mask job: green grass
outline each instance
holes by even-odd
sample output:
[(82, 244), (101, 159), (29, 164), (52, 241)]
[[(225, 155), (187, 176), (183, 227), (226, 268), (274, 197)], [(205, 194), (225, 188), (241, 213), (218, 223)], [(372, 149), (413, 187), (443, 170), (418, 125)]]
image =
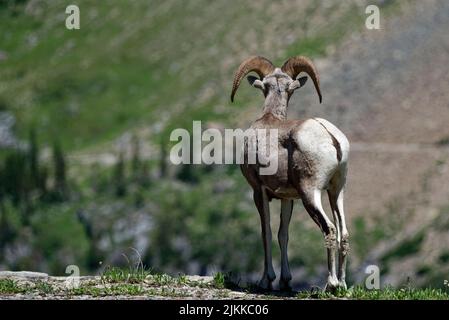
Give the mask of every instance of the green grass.
[(54, 289), (52, 285), (44, 281), (39, 280), (34, 285), (28, 284), (20, 284), (16, 281), (11, 279), (0, 279), (0, 294), (10, 295), (11, 294), (22, 294), (26, 293), (35, 292), (42, 295), (46, 295), (54, 293)]
[(297, 297), (303, 299), (333, 299), (338, 298), (360, 300), (449, 300), (449, 294), (448, 290), (429, 288), (420, 289), (416, 288), (407, 288), (395, 289), (391, 287), (387, 287), (379, 290), (368, 290), (360, 286), (356, 286), (347, 290), (342, 290), (336, 293), (335, 295), (321, 291), (307, 291), (298, 293)]
[(52, 285), (47, 282), (43, 281), (38, 281), (35, 285), (34, 290), (42, 294), (48, 295), (49, 294), (53, 294), (55, 291)]
[(214, 275), (213, 282), (215, 287), (220, 289), (221, 288), (225, 288), (226, 282), (226, 278), (224, 274), (220, 272), (219, 272)]
[(111, 267), (107, 267), (101, 275), (102, 282), (109, 283), (118, 283), (122, 282), (129, 283), (141, 283), (148, 278), (151, 274), (151, 270), (147, 270), (142, 267), (130, 268), (132, 267), (125, 268)]
[(0, 294), (14, 294), (23, 293), (24, 291), (24, 289), (18, 285), (16, 281), (9, 279), (0, 279)]

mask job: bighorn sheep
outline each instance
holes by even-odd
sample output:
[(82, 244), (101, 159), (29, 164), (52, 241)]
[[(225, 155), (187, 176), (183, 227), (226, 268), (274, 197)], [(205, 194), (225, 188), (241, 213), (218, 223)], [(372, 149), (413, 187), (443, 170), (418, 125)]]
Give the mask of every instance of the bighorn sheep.
[[(301, 199), (306, 210), (323, 232), (325, 245), (327, 249), (329, 275), (326, 286), (326, 291), (332, 291), (338, 288), (346, 288), (345, 273), (349, 244), (343, 206), (343, 196), (346, 179), (349, 148), (349, 143), (344, 134), (331, 123), (321, 118), (315, 118), (304, 120), (287, 120), (287, 111), (288, 103), (294, 91), (305, 84), (307, 77), (296, 78), (302, 72), (307, 73), (312, 79), (321, 104), (322, 98), (316, 69), (308, 58), (301, 56), (289, 58), (281, 68), (277, 68), (266, 58), (255, 56), (244, 61), (239, 67), (234, 78), (231, 97), (232, 102), (243, 77), (252, 71), (257, 73), (260, 79), (254, 76), (248, 76), (249, 83), (263, 92), (265, 100), (262, 116), (252, 124), (251, 129), (278, 129), (277, 149), (278, 169), (276, 173), (271, 175), (261, 175), (258, 169), (263, 165), (261, 163), (251, 164), (245, 160), (241, 166), (242, 173), (252, 188), (254, 201), (260, 215), (265, 256), (263, 275), (259, 283), (262, 288), (271, 290), (273, 281), (276, 277), (272, 263), (271, 245), (272, 239), (270, 224), (269, 202), (273, 199), (281, 199), (280, 224), (278, 238), (281, 251), (281, 274), (279, 285), (281, 290), (291, 290), (290, 284), (291, 276), (287, 255), (288, 231), (294, 200)], [(322, 208), (321, 197), (323, 190), (327, 191), (333, 215), (333, 223)], [(248, 158), (248, 150), (247, 145), (244, 152), (246, 160)]]

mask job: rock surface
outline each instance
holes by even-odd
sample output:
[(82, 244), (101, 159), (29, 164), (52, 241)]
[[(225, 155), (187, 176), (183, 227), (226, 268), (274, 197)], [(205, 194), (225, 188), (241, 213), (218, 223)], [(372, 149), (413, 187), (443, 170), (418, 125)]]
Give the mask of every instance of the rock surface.
[(90, 299), (113, 300), (182, 299), (262, 299), (295, 298), (294, 294), (282, 294), (274, 292), (267, 294), (247, 292), (239, 289), (235, 290), (228, 289), (216, 284), (213, 277), (192, 276), (178, 277), (172, 277), (165, 275), (149, 275), (140, 281), (118, 281), (102, 276), (62, 277), (50, 276), (44, 273), (24, 271), (17, 272), (7, 271), (0, 271), (0, 300), (34, 299), (43, 300), (86, 300)]

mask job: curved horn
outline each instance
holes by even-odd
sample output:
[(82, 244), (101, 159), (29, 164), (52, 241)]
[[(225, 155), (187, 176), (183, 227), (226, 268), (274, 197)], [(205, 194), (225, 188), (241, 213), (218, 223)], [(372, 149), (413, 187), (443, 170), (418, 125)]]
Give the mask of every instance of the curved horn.
[(257, 73), (261, 79), (270, 73), (275, 69), (274, 65), (267, 59), (263, 57), (259, 56), (253, 56), (243, 61), (237, 70), (235, 74), (233, 84), (231, 96), (231, 101), (233, 102), (235, 94), (241, 82), (242, 78), (246, 76), (249, 72), (253, 71)]
[(292, 79), (296, 79), (299, 73), (306, 72), (312, 79), (319, 98), (320, 104), (322, 101), (322, 97), (320, 89), (319, 78), (315, 68), (311, 60), (306, 57), (302, 56), (297, 56), (288, 59), (281, 68), (281, 70), (288, 74)]

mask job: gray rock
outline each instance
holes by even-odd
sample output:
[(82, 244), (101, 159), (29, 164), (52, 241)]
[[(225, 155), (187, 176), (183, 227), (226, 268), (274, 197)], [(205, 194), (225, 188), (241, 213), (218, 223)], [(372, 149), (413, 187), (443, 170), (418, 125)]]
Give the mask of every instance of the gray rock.
[(46, 279), (49, 277), (48, 274), (44, 273), (37, 272), (23, 271), (16, 272), (12, 271), (0, 271), (0, 279), (11, 278), (23, 280), (33, 280)]

